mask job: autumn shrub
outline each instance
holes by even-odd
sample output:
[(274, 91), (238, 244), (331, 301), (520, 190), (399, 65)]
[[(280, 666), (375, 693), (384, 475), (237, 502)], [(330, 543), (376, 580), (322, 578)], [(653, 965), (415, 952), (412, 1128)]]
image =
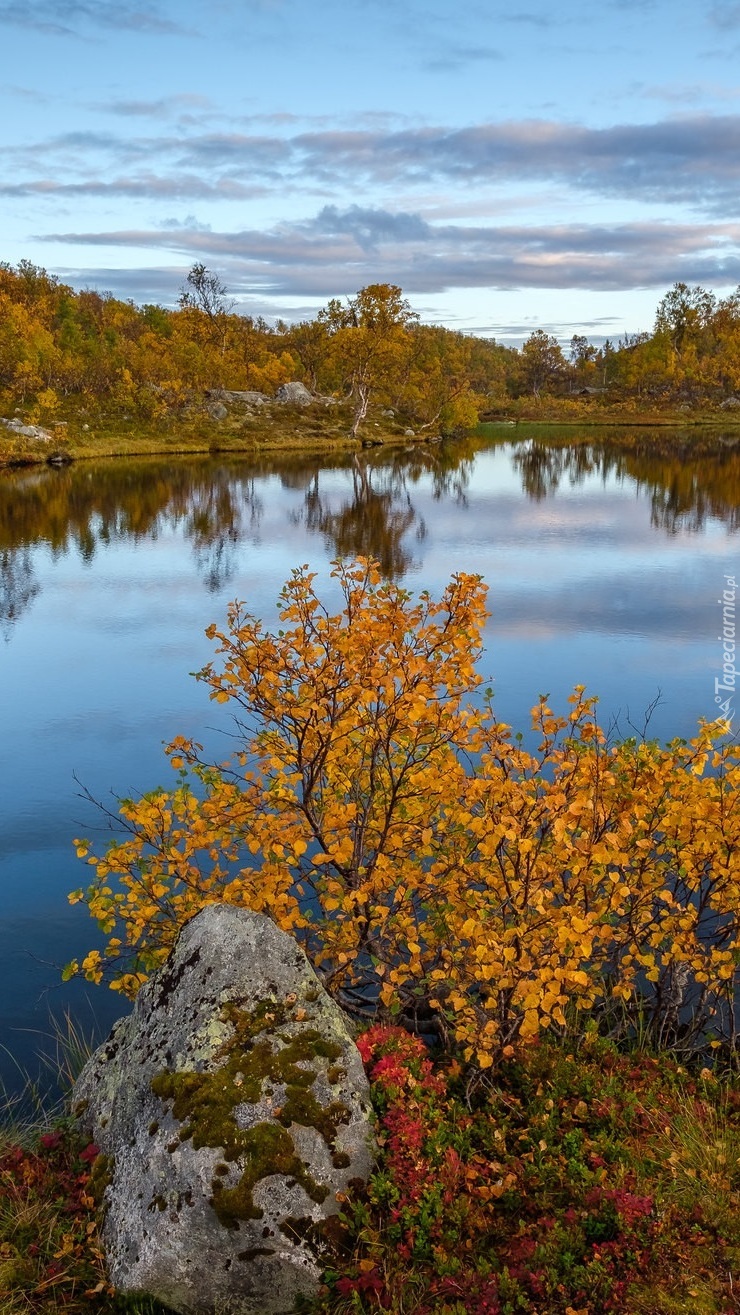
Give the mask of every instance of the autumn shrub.
[(595, 701), (577, 686), (566, 715), (557, 716), (542, 697), (532, 711), (534, 748), (497, 721), (476, 666), (482, 650), (486, 589), (479, 575), (455, 574), (439, 601), (382, 581), (376, 563), (360, 560), (333, 566), (344, 607), (333, 615), (321, 601), (308, 568), (296, 569), (281, 593), (278, 631), (269, 631), (237, 603), (230, 608), (227, 629), (209, 628), (220, 659), (199, 673), (214, 700), (234, 706), (240, 745), (231, 762), (215, 765), (203, 760), (201, 746), (178, 737), (167, 750), (179, 783), (120, 804), (124, 833), (103, 856), (92, 854), (87, 840), (76, 845), (94, 869), (93, 883), (70, 898), (86, 901), (108, 942), (68, 968), (98, 982), (112, 965), (112, 985), (130, 996), (168, 953), (180, 926), (204, 904), (221, 900), (265, 912), (302, 942), (331, 992), (350, 1008), (424, 1020), (484, 1069), (544, 1029), (579, 1029), (588, 1010), (608, 1014), (608, 1027), (645, 1026), (655, 1040), (687, 1045), (734, 1036), (734, 995), (740, 950), (739, 755), (723, 724), (701, 725), (695, 739), (662, 745), (638, 739), (609, 741), (597, 723)]
[[(458, 1062), (432, 1060), (420, 1040), (397, 1028), (376, 1025), (359, 1039), (377, 1115), (380, 1159), (364, 1193), (343, 1202), (344, 1248), (334, 1268), (326, 1271), (322, 1293), (306, 1307), (315, 1315), (338, 1315), (385, 1310), (412, 1315), (634, 1315), (674, 1315), (679, 1310), (725, 1315), (736, 1309), (732, 1277), (740, 1255), (740, 1159), (740, 1100), (735, 1083), (722, 1083), (707, 1070), (694, 1076), (669, 1057), (622, 1051), (590, 1029), (576, 1047), (543, 1037), (470, 1087), (469, 1074)], [(710, 1130), (702, 1156), (696, 1152), (704, 1127)]]

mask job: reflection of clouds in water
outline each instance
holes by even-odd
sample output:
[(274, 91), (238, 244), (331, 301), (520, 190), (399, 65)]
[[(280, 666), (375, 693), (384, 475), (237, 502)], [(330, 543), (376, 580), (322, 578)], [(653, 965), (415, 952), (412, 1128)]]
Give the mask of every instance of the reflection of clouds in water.
[(573, 579), (560, 587), (508, 589), (499, 581), (492, 584), (487, 602), (495, 618), (497, 632), (506, 637), (520, 636), (544, 639), (571, 634), (574, 640), (586, 633), (641, 637), (671, 641), (700, 639), (712, 622), (707, 610), (716, 568), (714, 561), (710, 561), (691, 581), (677, 569), (643, 577), (637, 585), (632, 572)]
[(40, 587), (35, 578), (34, 566), (29, 548), (25, 547), (17, 551), (3, 550), (0, 554), (0, 629), (6, 641), (9, 641), (13, 625), (26, 610), (34, 598), (40, 591)]

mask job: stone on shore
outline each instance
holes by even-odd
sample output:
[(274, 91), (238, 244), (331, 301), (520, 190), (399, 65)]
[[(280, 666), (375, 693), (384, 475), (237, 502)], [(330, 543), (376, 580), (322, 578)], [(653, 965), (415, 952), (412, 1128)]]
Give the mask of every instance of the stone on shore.
[(108, 1040), (91, 1058), (75, 1086), (73, 1107), (84, 1129), (101, 1150), (95, 1176), (105, 1184), (103, 1237), (111, 1282), (121, 1291), (148, 1293), (183, 1315), (282, 1315), (292, 1310), (296, 1297), (315, 1293), (343, 1195), (354, 1181), (367, 1181), (374, 1157), (368, 1083), (343, 1012), (329, 999), (297, 943), (264, 915), (226, 905), (210, 905), (185, 925), (167, 962), (140, 990), (132, 1014), (117, 1024)]

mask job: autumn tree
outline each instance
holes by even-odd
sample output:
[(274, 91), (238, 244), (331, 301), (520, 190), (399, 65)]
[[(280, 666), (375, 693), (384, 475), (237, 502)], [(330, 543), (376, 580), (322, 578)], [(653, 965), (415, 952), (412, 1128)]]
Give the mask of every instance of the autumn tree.
[(411, 413), (419, 430), (437, 427), (445, 432), (474, 427), (486, 399), (474, 393), (471, 381), (474, 344), (472, 339), (444, 328), (418, 325), (413, 328), (413, 345), (404, 388), (398, 399)]
[(523, 344), (521, 350), (521, 361), (526, 388), (537, 398), (553, 379), (557, 377), (565, 368), (565, 360), (561, 349), (555, 337), (547, 334), (542, 330), (535, 330)]
[(356, 436), (367, 414), (371, 399), (392, 400), (394, 391), (406, 375), (414, 343), (409, 329), (418, 319), (398, 286), (386, 284), (373, 284), (364, 288), (344, 303), (333, 298), (317, 317), (331, 338), (331, 354), (345, 389), (352, 401), (354, 409), (351, 435)]
[(195, 309), (203, 313), (212, 321), (231, 312), (236, 302), (229, 298), (227, 289), (218, 276), (201, 263), (196, 262), (191, 268), (186, 279), (186, 284), (179, 295), (179, 304), (181, 308)]
[(168, 749), (179, 783), (120, 806), (127, 833), (101, 857), (78, 841), (95, 874), (84, 897), (109, 942), (68, 969), (100, 981), (106, 964), (133, 957), (113, 983), (129, 995), (166, 956), (182, 924), (205, 904), (221, 900), (265, 912), (303, 943), (330, 991), (347, 1006), (365, 1014), (380, 1007), (411, 1019), (422, 1010), (481, 1067), (548, 1026), (563, 1031), (587, 1010), (607, 1010), (618, 1000), (623, 1019), (638, 1008), (655, 1039), (686, 1038), (710, 1026), (735, 1026), (735, 987), (740, 957), (740, 756), (722, 724), (702, 728), (694, 741), (664, 746), (638, 740), (610, 743), (596, 722), (594, 703), (577, 687), (568, 714), (557, 717), (543, 697), (533, 708), (534, 747), (529, 751), (495, 717), (489, 700), (476, 697), (486, 590), (479, 576), (455, 575), (438, 601), (382, 581), (376, 564), (363, 560), (334, 565), (342, 610), (333, 613), (321, 602), (307, 567), (294, 572), (281, 594), (279, 630), (272, 632), (234, 603), (226, 630), (209, 629), (220, 659), (200, 673), (214, 700), (234, 706), (241, 744), (231, 763), (204, 762), (199, 746), (178, 737)]

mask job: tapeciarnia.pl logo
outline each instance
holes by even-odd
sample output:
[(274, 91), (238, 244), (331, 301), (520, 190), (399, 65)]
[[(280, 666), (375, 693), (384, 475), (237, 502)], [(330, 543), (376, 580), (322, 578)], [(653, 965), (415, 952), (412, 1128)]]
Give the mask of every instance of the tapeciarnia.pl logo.
[(719, 708), (719, 713), (728, 723), (731, 730), (734, 713), (733, 701), (736, 691), (737, 672), (736, 661), (736, 599), (737, 587), (735, 575), (724, 574), (725, 586), (718, 601), (722, 609), (722, 632), (718, 637), (722, 645), (722, 677), (715, 677), (715, 702)]

